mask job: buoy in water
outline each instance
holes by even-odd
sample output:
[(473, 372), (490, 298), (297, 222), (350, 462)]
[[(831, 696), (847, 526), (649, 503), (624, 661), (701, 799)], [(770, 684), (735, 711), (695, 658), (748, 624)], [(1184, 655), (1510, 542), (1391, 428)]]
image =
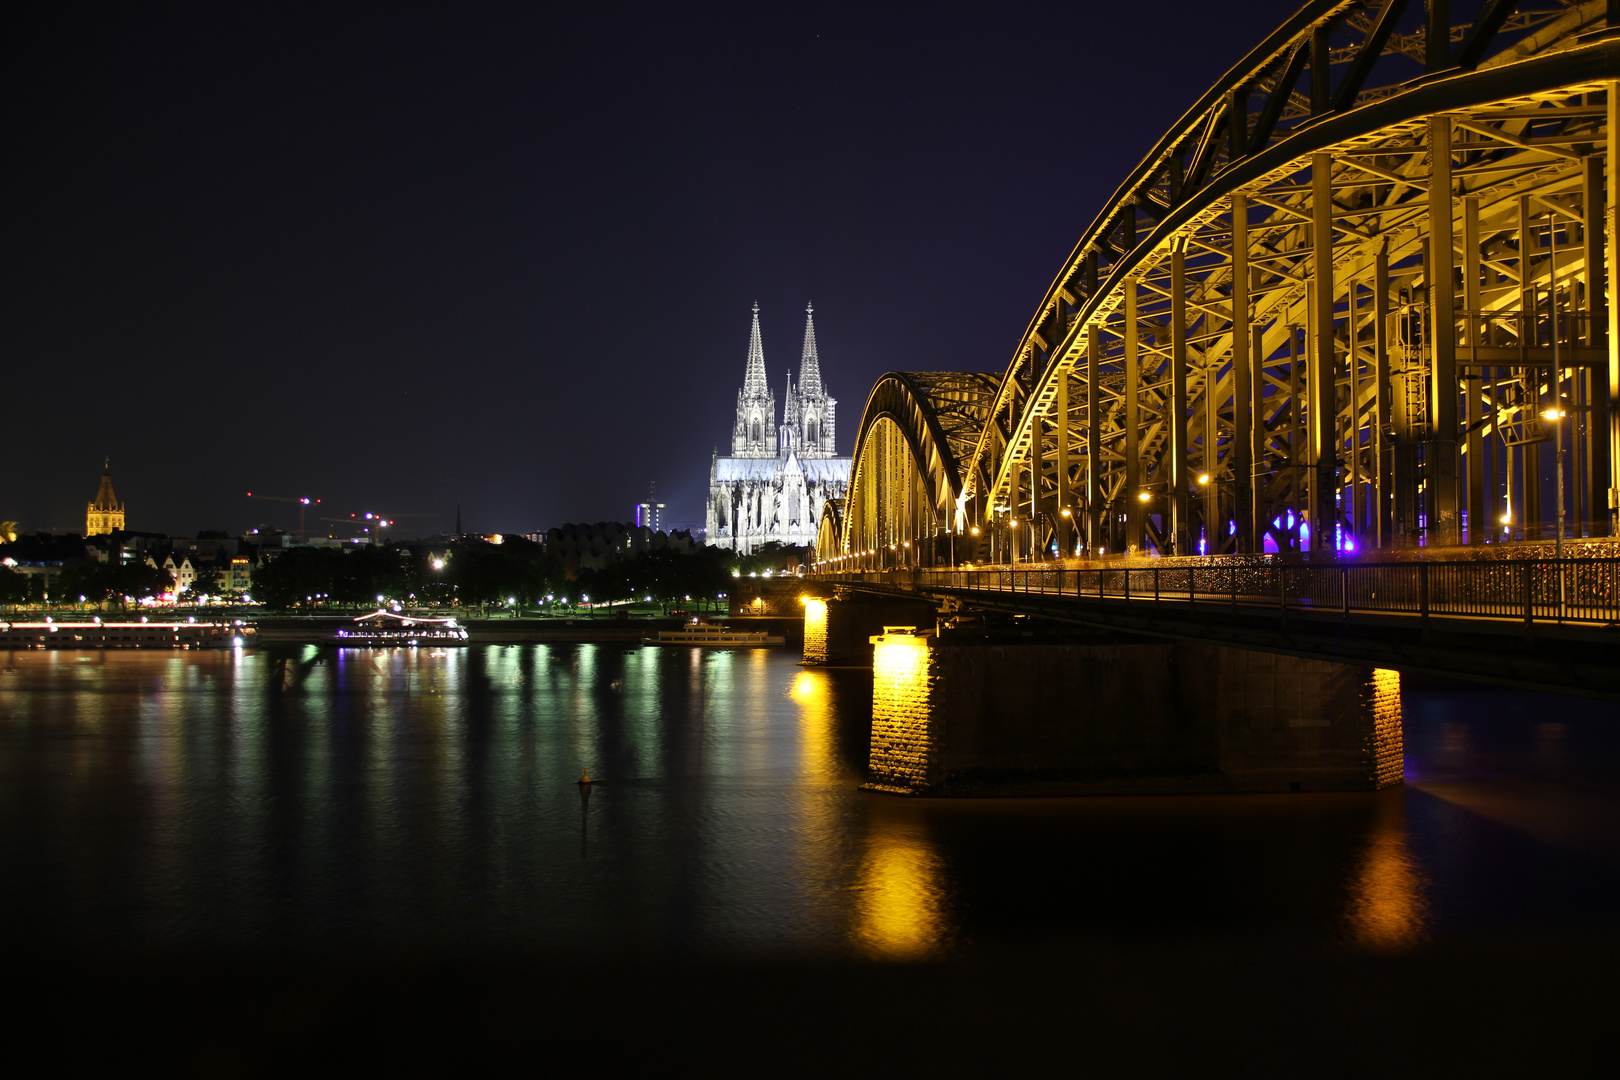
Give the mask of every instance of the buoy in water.
[(577, 783), (583, 786), (587, 786), (593, 783), (586, 770), (582, 769), (582, 774), (581, 778)]

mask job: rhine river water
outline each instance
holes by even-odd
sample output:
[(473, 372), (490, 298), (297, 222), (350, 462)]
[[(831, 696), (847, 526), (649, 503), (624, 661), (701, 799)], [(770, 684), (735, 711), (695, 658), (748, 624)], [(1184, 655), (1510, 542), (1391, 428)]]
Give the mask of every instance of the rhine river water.
[[(525, 955), (569, 963), (663, 959), (900, 967), (994, 955), (1132, 956), (1137, 948), (1192, 955), (1418, 956), (1454, 945), (1487, 954), (1553, 934), (1565, 946), (1613, 942), (1620, 927), (1620, 710), (1607, 704), (1494, 689), (1408, 682), (1404, 689), (1406, 785), (1374, 794), (932, 801), (861, 792), (872, 676), (861, 669), (802, 669), (789, 651), (717, 652), (593, 645), (509, 645), (445, 650), (0, 653), (0, 918), (14, 954), (308, 957), (411, 954), (461, 962)], [(583, 769), (600, 781), (584, 797), (576, 781)]]
[[(0, 920), (39, 939), (77, 944), (294, 948), (410, 946), (461, 954), (510, 949), (930, 957), (1018, 939), (1287, 937), (1386, 951), (1456, 936), (1620, 921), (1620, 727), (1615, 706), (1490, 689), (1408, 685), (1404, 694), (1407, 785), (1376, 794), (919, 802), (861, 792), (871, 674), (799, 667), (789, 652), (532, 645), (291, 655), (287, 672), (270, 652), (67, 652), (0, 656)], [(584, 799), (575, 781), (584, 769), (599, 781)]]

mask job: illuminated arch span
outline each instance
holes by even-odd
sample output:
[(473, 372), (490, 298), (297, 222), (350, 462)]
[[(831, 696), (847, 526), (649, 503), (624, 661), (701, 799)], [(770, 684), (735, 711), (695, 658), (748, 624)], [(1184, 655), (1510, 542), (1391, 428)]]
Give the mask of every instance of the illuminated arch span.
[(822, 514), (818, 527), (816, 547), (816, 558), (818, 562), (827, 562), (842, 554), (841, 540), (843, 533), (843, 510), (845, 503), (843, 499), (828, 498), (823, 504)]
[[(976, 524), (1006, 513), (1055, 524), (1070, 510), (1094, 552), (1148, 547), (1187, 552), (1356, 543), (1363, 547), (1484, 541), (1507, 523), (1520, 536), (1551, 520), (1544, 442), (1561, 437), (1575, 462), (1567, 494), (1595, 536), (1610, 532), (1605, 496), (1615, 480), (1616, 310), (1605, 265), (1615, 265), (1616, 176), (1605, 170), (1620, 126), (1620, 17), (1604, 2), (1317, 0), (1304, 6), (1215, 84), (1159, 141), (1085, 231), (1038, 306), (1003, 374), (960, 473), (968, 515)], [(1572, 419), (1554, 432), (1539, 417), (1548, 400), (1565, 401)]]
[(999, 382), (994, 375), (975, 373), (891, 372), (880, 378), (870, 394), (859, 426), (848, 497), (840, 512), (837, 554), (913, 545), (914, 551), (950, 529), (960, 516), (964, 486), (959, 464), (986, 425)]

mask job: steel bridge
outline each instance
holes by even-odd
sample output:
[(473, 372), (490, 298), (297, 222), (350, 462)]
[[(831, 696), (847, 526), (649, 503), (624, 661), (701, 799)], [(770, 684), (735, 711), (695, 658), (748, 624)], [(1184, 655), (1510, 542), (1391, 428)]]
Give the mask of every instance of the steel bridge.
[(1617, 175), (1609, 166), (1620, 125), (1620, 0), (1482, 0), (1315, 0), (1291, 17), (1196, 102), (1123, 182), (1066, 258), (1000, 373), (890, 372), (874, 386), (860, 424), (848, 501), (827, 508), (816, 545), (822, 572), (1142, 555), (1296, 555), (1305, 560), (1421, 546), (1424, 556), (1476, 557), (1490, 545), (1611, 536), (1615, 525), (1620, 306), (1612, 299)]

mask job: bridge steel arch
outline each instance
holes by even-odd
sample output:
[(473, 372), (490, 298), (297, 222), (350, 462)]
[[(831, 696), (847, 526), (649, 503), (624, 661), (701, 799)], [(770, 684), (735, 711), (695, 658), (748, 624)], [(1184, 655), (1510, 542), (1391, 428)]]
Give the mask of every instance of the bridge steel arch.
[(991, 419), (990, 408), (1000, 385), (994, 374), (945, 372), (889, 372), (880, 378), (870, 394), (859, 425), (847, 499), (842, 506), (823, 513), (817, 560), (832, 568), (841, 561), (851, 566), (933, 565), (951, 550), (940, 543), (962, 527), (965, 515), (961, 460), (972, 450)]
[(830, 563), (842, 554), (843, 516), (845, 500), (840, 498), (828, 498), (823, 502), (822, 515), (818, 525), (816, 548), (816, 561)]
[[(1579, 534), (1610, 534), (1620, 433), (1611, 404), (1620, 398), (1615, 296), (1615, 142), (1620, 126), (1620, 2), (1317, 0), (1307, 4), (1224, 76), (1168, 131), (1087, 228), (1038, 306), (997, 386), (971, 450), (961, 455), (958, 529), (1014, 517), (1041, 523), (1041, 550), (1184, 553), (1451, 544), (1552, 534), (1551, 462), (1560, 446), (1569, 464), (1564, 492)], [(930, 463), (930, 503), (943, 514), (947, 479)], [(845, 532), (862, 534), (854, 487)], [(902, 423), (919, 462), (931, 451)]]

